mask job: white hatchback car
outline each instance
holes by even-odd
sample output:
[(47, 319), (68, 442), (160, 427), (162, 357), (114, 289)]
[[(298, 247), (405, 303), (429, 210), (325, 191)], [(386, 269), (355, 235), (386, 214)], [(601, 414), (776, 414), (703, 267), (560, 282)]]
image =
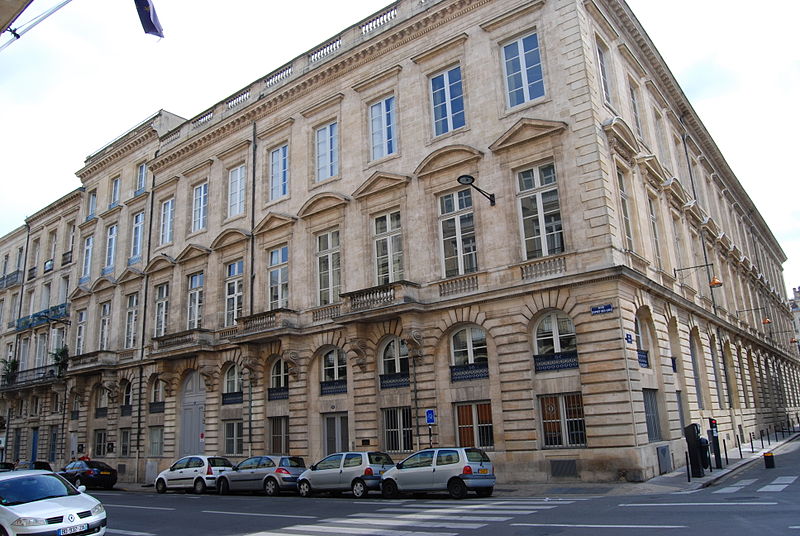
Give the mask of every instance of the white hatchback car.
[(178, 460), (156, 477), (155, 488), (158, 493), (164, 493), (169, 489), (178, 489), (191, 490), (196, 493), (200, 494), (210, 489), (216, 489), (218, 476), (222, 473), (231, 469), (233, 465), (228, 459), (220, 456), (190, 455)]
[(77, 489), (61, 477), (51, 472), (36, 470), (26, 470), (0, 473), (0, 533), (9, 535), (48, 534), (56, 535), (87, 534), (101, 536), (106, 533), (107, 518), (104, 507), (97, 499), (85, 493), (85, 487), (81, 486)]

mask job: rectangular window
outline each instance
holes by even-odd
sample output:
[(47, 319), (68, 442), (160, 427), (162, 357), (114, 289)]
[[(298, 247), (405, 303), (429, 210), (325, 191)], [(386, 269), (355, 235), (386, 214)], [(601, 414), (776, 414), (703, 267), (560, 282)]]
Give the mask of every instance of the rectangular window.
[(87, 206), (87, 219), (93, 218), (96, 214), (97, 196), (96, 189), (88, 193)]
[(340, 255), (339, 230), (333, 230), (321, 234), (316, 237), (317, 245), (317, 250), (316, 254), (317, 260), (318, 289), (319, 305), (327, 305), (339, 301), (340, 283)]
[(174, 208), (174, 198), (171, 198), (162, 202), (161, 208), (160, 237), (159, 243), (163, 245), (173, 241), (173, 230)]
[(401, 224), (401, 216), (399, 210), (378, 216), (374, 220), (374, 230), (376, 273), (377, 284), (382, 285), (403, 279), (403, 246)]
[(47, 333), (38, 333), (35, 339), (35, 362), (34, 366), (37, 368), (45, 366), (48, 354)]
[(98, 350), (107, 350), (109, 341), (111, 317), (111, 302), (105, 302), (100, 305), (99, 343)]
[(658, 406), (658, 391), (654, 389), (642, 389), (645, 413), (645, 418), (649, 442), (661, 441), (660, 420)]
[(581, 393), (569, 393), (565, 394), (548, 395), (539, 397), (542, 427), (543, 448), (572, 447), (586, 447), (585, 423)]
[(284, 245), (274, 249), (269, 252), (269, 302), (270, 310), (288, 307), (288, 246)]
[(289, 417), (285, 416), (269, 417), (270, 429), (270, 436), (271, 452), (275, 454), (289, 454)]
[(131, 240), (131, 249), (130, 256), (131, 260), (137, 259), (141, 259), (142, 249), (143, 230), (144, 220), (144, 212), (140, 212), (134, 215), (133, 220)]
[(322, 180), (338, 175), (338, 126), (337, 122), (333, 122), (316, 130), (316, 176), (318, 182)]
[(395, 124), (395, 100), (393, 96), (384, 99), (370, 106), (371, 153), (372, 160), (376, 160), (395, 153), (395, 138), (394, 134)]
[(150, 426), (148, 430), (148, 436), (149, 442), (148, 455), (153, 457), (163, 456), (163, 441), (164, 437), (163, 430), (163, 426)]
[(225, 317), (225, 327), (233, 326), (242, 313), (243, 295), (243, 261), (239, 260), (227, 265), (226, 294)]
[(138, 304), (138, 293), (134, 293), (127, 296), (125, 339), (124, 348), (129, 349), (136, 347), (137, 337)]
[(518, 177), (522, 223), (526, 259), (532, 259), (564, 252), (563, 231), (554, 164), (546, 164), (537, 167), (519, 172)]
[(82, 273), (81, 271), (82, 278), (89, 278), (91, 271), (92, 256), (93, 244), (93, 236), (90, 236), (85, 239), (84, 244), (84, 251), (82, 269)]
[(107, 436), (106, 430), (102, 429), (94, 430), (94, 451), (93, 456), (97, 457), (106, 456)]
[(465, 126), (465, 118), (464, 101), (460, 66), (451, 69), (431, 77), (431, 95), (433, 111), (434, 129), (434, 135), (438, 136)]
[(104, 267), (109, 268), (114, 266), (115, 253), (116, 249), (117, 229), (117, 225), (115, 224), (107, 228), (106, 254)]
[(648, 198), (649, 220), (650, 218), (651, 229), (655, 258), (658, 269), (663, 269), (659, 232), (659, 225), (657, 207), (657, 201), (651, 198)]
[(604, 102), (611, 104), (612, 101), (611, 96), (611, 82), (609, 74), (608, 55), (608, 49), (598, 41), (596, 49), (598, 64), (598, 71)]
[(127, 457), (131, 455), (131, 428), (121, 428), (120, 431), (120, 455), (123, 457)]
[(119, 201), (120, 189), (120, 181), (119, 177), (117, 177), (111, 180), (111, 191), (109, 208), (112, 208), (118, 205)]
[(225, 454), (230, 455), (239, 455), (243, 454), (243, 421), (235, 421), (224, 421), (224, 434)]
[(390, 451), (397, 452), (413, 450), (412, 431), (411, 408), (407, 406), (403, 407), (384, 408), (382, 411), (383, 415), (384, 436), (383, 449)]
[(208, 190), (208, 183), (206, 182), (195, 187), (193, 191), (193, 203), (192, 224), (191, 231), (195, 232), (206, 228), (207, 224)]
[(200, 329), (202, 326), (203, 300), (203, 295), (204, 275), (202, 271), (189, 276), (188, 279), (189, 286), (188, 301), (187, 329)]
[(245, 179), (246, 169), (244, 165), (241, 165), (229, 171), (228, 196), (228, 217), (239, 215), (244, 212), (245, 204)]
[(271, 165), (270, 182), (270, 199), (274, 200), (284, 196), (288, 195), (288, 145), (285, 144), (271, 151), (270, 158)]
[(169, 283), (165, 283), (155, 286), (155, 327), (154, 336), (156, 337), (163, 336), (166, 332), (168, 320), (169, 304)]
[(85, 308), (84, 310), (77, 311), (77, 321), (75, 345), (75, 355), (80, 355), (84, 353), (84, 347), (86, 327), (86, 318), (87, 316)]
[(492, 417), (491, 412), (491, 405), (487, 402), (478, 403), (460, 404), (456, 405), (458, 446), (465, 447), (470, 447), (489, 448), (494, 446)]
[(503, 46), (503, 52), (504, 68), (508, 101), (508, 106), (512, 107), (544, 96), (545, 92), (543, 81), (543, 72), (538, 37), (537, 33), (533, 33)]
[(134, 195), (138, 195), (143, 192), (146, 186), (147, 168), (146, 163), (142, 163), (137, 166), (136, 180), (135, 189)]
[(629, 85), (630, 105), (636, 133), (640, 138), (643, 136), (642, 131), (639, 91), (639, 87), (634, 82), (629, 80)]
[(620, 200), (621, 216), (624, 235), (624, 242), (625, 248), (629, 251), (634, 251), (634, 243), (632, 233), (632, 225), (630, 217), (632, 207), (629, 206), (630, 199), (626, 184), (626, 179), (623, 173), (619, 170), (617, 170), (617, 176), (620, 195)]
[(440, 225), (442, 244), (442, 254), (445, 278), (476, 272), (478, 268), (477, 261), (477, 249), (475, 237), (474, 215), (472, 211), (471, 191), (467, 188), (456, 192), (444, 195), (439, 198)]
[(0, 329), (4, 329), (6, 328), (2, 328), (4, 317), (5, 303), (3, 299), (0, 299)]

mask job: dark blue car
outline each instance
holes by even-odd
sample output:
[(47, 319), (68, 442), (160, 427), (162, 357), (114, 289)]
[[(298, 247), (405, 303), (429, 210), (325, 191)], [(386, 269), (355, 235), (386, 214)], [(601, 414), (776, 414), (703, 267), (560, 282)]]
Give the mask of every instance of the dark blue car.
[(58, 473), (70, 482), (76, 487), (83, 485), (88, 487), (111, 489), (117, 483), (117, 471), (104, 462), (91, 460), (85, 461), (80, 460), (72, 462), (66, 466), (64, 470)]

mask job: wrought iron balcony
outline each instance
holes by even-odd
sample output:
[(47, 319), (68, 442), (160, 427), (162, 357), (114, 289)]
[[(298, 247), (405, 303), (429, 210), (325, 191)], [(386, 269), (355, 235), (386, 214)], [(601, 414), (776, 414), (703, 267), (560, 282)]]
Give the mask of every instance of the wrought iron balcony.
[(37, 274), (37, 267), (35, 266), (28, 269), (27, 281), (35, 278)]
[(346, 393), (347, 391), (347, 379), (336, 379), (338, 380), (321, 381), (320, 383), (321, 395), (328, 395)]
[(0, 277), (0, 289), (7, 288), (20, 283), (22, 271), (17, 269), (16, 271), (9, 273), (2, 277)]
[(95, 418), (106, 418), (108, 415), (108, 408), (106, 407), (99, 407), (95, 409)]
[(79, 410), (72, 410), (70, 413), (70, 420), (78, 420), (79, 418)]
[(485, 378), (489, 378), (488, 362), (483, 362), (458, 365), (454, 365), (450, 367), (451, 378), (451, 382), (466, 381)]
[(4, 374), (0, 379), (0, 389), (7, 389), (41, 383), (53, 382), (63, 377), (63, 370), (57, 365), (51, 364), (43, 366)]
[(535, 372), (540, 372), (578, 368), (579, 364), (577, 351), (565, 352), (549, 354), (534, 355), (534, 360)]
[(650, 365), (649, 360), (649, 352), (646, 350), (637, 349), (637, 356), (640, 368), (649, 368)]
[(152, 414), (164, 413), (165, 409), (165, 402), (161, 401), (162, 402), (150, 402), (149, 405), (149, 413)]
[(288, 387), (270, 387), (268, 390), (268, 400), (285, 400), (289, 398), (289, 391)]
[(242, 404), (243, 400), (243, 391), (236, 391), (238, 392), (222, 393), (222, 405)]
[(384, 374), (380, 374), (380, 389), (386, 389), (406, 387), (410, 385), (409, 374), (407, 371), (398, 373)]
[(23, 330), (28, 329), (67, 317), (69, 316), (68, 303), (63, 303), (37, 312), (31, 315), (16, 320), (16, 330)]

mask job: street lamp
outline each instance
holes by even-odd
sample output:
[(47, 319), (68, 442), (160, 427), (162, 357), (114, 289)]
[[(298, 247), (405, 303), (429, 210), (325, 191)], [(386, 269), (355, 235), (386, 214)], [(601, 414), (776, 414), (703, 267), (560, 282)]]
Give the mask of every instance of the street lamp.
[[(676, 280), (678, 276), (678, 272), (699, 268), (713, 266), (713, 263), (708, 263), (704, 264), (682, 268), (674, 268), (673, 270)], [(719, 288), (723, 286), (723, 281), (716, 276), (712, 276), (709, 282), (709, 287), (713, 289), (714, 288)]]
[(495, 196), (492, 192), (491, 194), (485, 191), (478, 187), (474, 184), (475, 180), (474, 176), (468, 175), (462, 175), (457, 178), (457, 182), (460, 184), (470, 186), (476, 190), (480, 193), (490, 201), (490, 206), (495, 206)]

